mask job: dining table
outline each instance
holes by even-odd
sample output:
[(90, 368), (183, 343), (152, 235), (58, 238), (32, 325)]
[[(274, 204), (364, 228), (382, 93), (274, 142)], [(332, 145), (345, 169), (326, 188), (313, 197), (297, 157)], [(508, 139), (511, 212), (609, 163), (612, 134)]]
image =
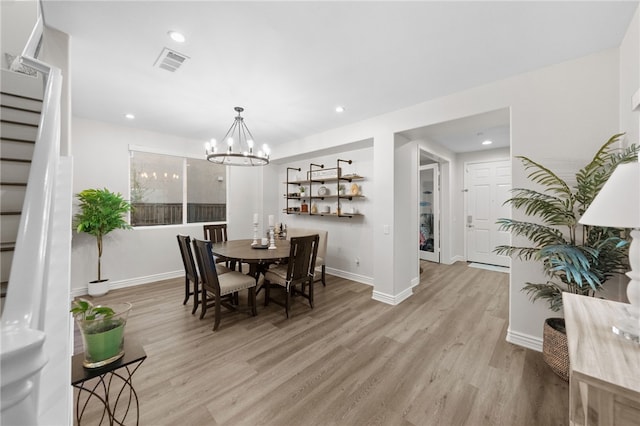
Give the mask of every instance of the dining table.
[(288, 259), (290, 254), (290, 241), (277, 239), (275, 242), (275, 249), (270, 249), (258, 244), (252, 246), (252, 239), (241, 239), (239, 240), (231, 240), (222, 242), (212, 243), (212, 252), (214, 256), (222, 257), (228, 260), (232, 263), (239, 262), (248, 264), (250, 269), (248, 274), (255, 277), (257, 283), (260, 273), (265, 271), (270, 264), (284, 261)]

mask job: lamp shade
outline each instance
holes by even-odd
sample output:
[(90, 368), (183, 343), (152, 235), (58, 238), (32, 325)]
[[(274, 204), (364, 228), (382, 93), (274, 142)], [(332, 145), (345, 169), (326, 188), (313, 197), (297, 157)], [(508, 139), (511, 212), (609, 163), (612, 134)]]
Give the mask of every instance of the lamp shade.
[(640, 228), (640, 162), (619, 164), (579, 221), (582, 224), (606, 227), (629, 228)]

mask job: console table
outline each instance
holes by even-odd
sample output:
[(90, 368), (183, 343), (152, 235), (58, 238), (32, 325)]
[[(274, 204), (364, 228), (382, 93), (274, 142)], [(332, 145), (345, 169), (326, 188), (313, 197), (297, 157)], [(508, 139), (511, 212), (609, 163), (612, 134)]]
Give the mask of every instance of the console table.
[(563, 293), (563, 299), (570, 363), (569, 421), (571, 425), (638, 425), (640, 417), (640, 345), (616, 335), (612, 331), (612, 326), (617, 318), (622, 315), (627, 304), (567, 293)]
[[(124, 345), (124, 356), (118, 360), (102, 367), (89, 369), (83, 366), (84, 353), (77, 354), (72, 357), (72, 375), (71, 384), (79, 390), (76, 402), (76, 421), (79, 426), (90, 400), (94, 399), (100, 402), (103, 408), (99, 423), (101, 425), (106, 416), (109, 425), (119, 424), (124, 425), (133, 403), (136, 411), (136, 426), (139, 422), (139, 409), (138, 398), (132, 382), (132, 376), (147, 356), (141, 345), (132, 339), (126, 337)], [(87, 398), (81, 403), (82, 395)]]

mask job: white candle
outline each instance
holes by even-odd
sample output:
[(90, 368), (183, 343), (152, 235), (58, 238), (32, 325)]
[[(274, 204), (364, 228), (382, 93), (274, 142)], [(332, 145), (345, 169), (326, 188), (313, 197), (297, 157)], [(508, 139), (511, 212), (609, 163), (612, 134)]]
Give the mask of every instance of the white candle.
[(269, 215), (268, 218), (268, 223), (270, 227), (273, 227), (274, 225), (274, 217), (273, 215)]
[(253, 216), (253, 223), (256, 224), (258, 223), (258, 213), (254, 213)]

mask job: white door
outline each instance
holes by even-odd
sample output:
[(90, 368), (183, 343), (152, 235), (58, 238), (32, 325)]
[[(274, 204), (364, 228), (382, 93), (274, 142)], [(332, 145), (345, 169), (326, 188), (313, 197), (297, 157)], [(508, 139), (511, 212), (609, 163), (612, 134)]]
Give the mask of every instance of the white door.
[(465, 225), (467, 232), (467, 261), (510, 267), (510, 257), (502, 255), (497, 255), (493, 251), (496, 246), (509, 243), (509, 233), (498, 230), (497, 219), (501, 217), (510, 218), (510, 208), (504, 205), (505, 201), (510, 198), (511, 180), (511, 164), (509, 160), (481, 163), (469, 163), (465, 167), (466, 215)]
[(419, 245), (420, 259), (440, 263), (439, 223), (439, 172), (438, 163), (420, 166), (419, 177)]

